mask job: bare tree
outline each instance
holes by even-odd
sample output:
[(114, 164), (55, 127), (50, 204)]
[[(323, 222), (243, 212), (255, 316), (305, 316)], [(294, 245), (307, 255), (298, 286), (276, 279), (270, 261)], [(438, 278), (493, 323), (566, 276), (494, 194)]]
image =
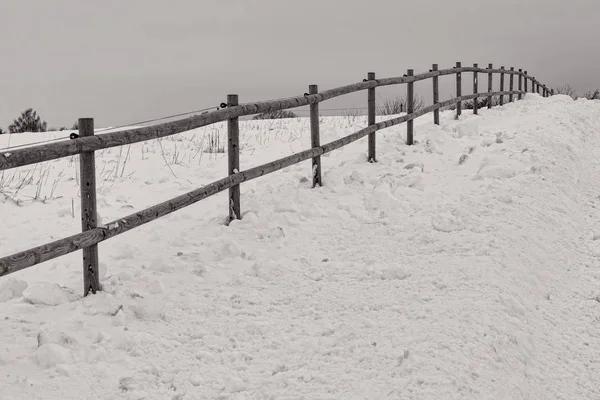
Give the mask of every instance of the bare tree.
[(562, 94), (567, 95), (573, 98), (573, 99), (577, 99), (577, 94), (573, 87), (569, 86), (571, 85), (566, 84), (555, 88), (555, 94)]
[(600, 89), (594, 89), (596, 90), (586, 92), (584, 96), (586, 99), (591, 100), (596, 100), (600, 99)]

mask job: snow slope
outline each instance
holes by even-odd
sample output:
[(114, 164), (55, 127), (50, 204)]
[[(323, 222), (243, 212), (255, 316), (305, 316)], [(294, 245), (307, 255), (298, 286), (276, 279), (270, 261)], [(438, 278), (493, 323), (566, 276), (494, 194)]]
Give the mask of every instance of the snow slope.
[[(528, 95), (527, 99), (473, 115), (468, 111), (456, 122), (448, 111), (436, 127), (428, 115), (415, 122), (416, 146), (405, 146), (405, 125), (378, 132), (378, 164), (365, 163), (366, 139), (323, 157), (323, 188), (310, 189), (310, 161), (242, 185), (242, 220), (225, 227), (227, 194), (219, 195), (99, 245), (104, 292), (82, 299), (80, 252), (0, 279), (0, 399), (588, 399), (600, 399), (600, 195), (600, 102)], [(221, 178), (226, 172), (226, 154), (207, 152), (211, 141), (225, 143), (225, 123), (158, 141), (98, 152), (99, 215), (106, 222)], [(5, 172), (0, 185), (1, 245), (3, 256), (80, 231), (76, 157)], [(243, 169), (308, 148), (310, 141), (308, 118), (289, 120), (241, 122)], [(365, 117), (326, 117), (321, 120), (322, 143), (348, 134), (366, 125)]]

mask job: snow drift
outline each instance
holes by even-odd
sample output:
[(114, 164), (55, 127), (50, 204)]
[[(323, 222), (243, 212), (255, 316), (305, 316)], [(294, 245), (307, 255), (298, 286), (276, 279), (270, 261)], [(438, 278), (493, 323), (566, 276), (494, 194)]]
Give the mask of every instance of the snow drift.
[[(600, 102), (528, 95), (524, 100), (471, 115), (467, 110), (458, 122), (447, 112), (436, 127), (427, 115), (415, 122), (415, 146), (404, 145), (404, 125), (378, 132), (378, 164), (366, 163), (366, 139), (323, 157), (323, 188), (310, 189), (310, 161), (242, 185), (242, 220), (225, 227), (226, 194), (221, 194), (100, 245), (104, 292), (82, 299), (80, 254), (73, 254), (0, 279), (0, 399), (350, 399), (354, 398), (431, 399), (600, 399), (600, 212)], [(216, 137), (225, 144), (225, 123), (165, 139), (97, 153), (99, 212), (108, 221), (223, 177), (227, 159), (214, 145)], [(0, 207), (4, 226), (0, 238), (4, 255), (79, 231), (76, 157), (6, 172), (2, 178)], [(241, 122), (242, 169), (308, 148), (310, 141), (308, 118)], [(323, 143), (365, 127), (365, 117), (325, 117), (321, 126)]]

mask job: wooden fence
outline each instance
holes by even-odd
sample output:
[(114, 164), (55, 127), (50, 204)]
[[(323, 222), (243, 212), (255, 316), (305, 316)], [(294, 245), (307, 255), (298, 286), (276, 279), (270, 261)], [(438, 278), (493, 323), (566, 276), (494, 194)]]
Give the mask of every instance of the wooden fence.
[[(528, 82), (531, 82), (531, 91), (546, 97), (555, 93), (525, 71), (506, 68), (494, 69), (491, 63), (487, 68), (479, 68), (476, 63), (471, 67), (462, 67), (460, 62), (454, 68), (439, 70), (436, 63), (429, 72), (414, 75), (412, 68), (402, 77), (377, 79), (372, 71), (362, 82), (319, 92), (317, 85), (310, 85), (308, 92), (301, 96), (238, 105), (238, 95), (229, 95), (219, 110), (200, 115), (152, 126), (95, 135), (93, 118), (79, 118), (79, 135), (70, 140), (0, 152), (0, 171), (80, 154), (82, 232), (14, 254), (0, 258), (0, 277), (79, 250), (83, 250), (83, 269), (84, 297), (101, 289), (98, 271), (98, 243), (128, 231), (223, 191), (229, 189), (228, 207), (230, 220), (241, 218), (240, 184), (306, 160), (312, 159), (312, 186), (322, 185), (320, 156), (368, 136), (367, 162), (376, 162), (376, 131), (407, 122), (406, 145), (413, 145), (413, 120), (432, 111), (434, 123), (439, 125), (439, 110), (456, 104), (456, 118), (462, 114), (462, 102), (473, 99), (473, 113), (478, 114), (478, 97), (486, 97), (488, 108), (492, 106), (492, 99), (498, 95), (500, 105), (504, 104), (505, 96), (511, 103), (515, 97), (520, 100), (528, 91)], [(226, 120), (228, 121), (228, 176), (182, 195), (101, 226), (96, 225), (96, 175), (94, 151), (146, 141), (180, 133)], [(295, 154), (239, 172), (239, 117), (293, 108), (310, 105), (311, 148)], [(321, 146), (319, 132), (319, 103), (333, 98), (367, 89), (367, 127)], [(376, 123), (375, 91), (377, 87), (406, 84), (407, 114)], [(413, 102), (414, 82), (433, 79), (433, 105), (415, 111)], [(456, 75), (456, 98), (439, 102), (439, 76)], [(473, 75), (473, 94), (462, 95), (462, 75), (465, 71)], [(488, 74), (487, 91), (479, 93), (478, 74)], [(499, 91), (492, 91), (493, 74), (500, 74)], [(509, 75), (509, 91), (504, 91), (505, 75)], [(518, 88), (514, 87), (514, 76), (518, 77)]]

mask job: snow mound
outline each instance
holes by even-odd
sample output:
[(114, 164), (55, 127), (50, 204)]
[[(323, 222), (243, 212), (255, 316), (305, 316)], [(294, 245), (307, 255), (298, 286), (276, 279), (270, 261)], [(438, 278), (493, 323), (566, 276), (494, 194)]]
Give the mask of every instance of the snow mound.
[(55, 344), (73, 349), (78, 349), (79, 345), (78, 341), (74, 338), (63, 332), (55, 331), (44, 331), (39, 333), (37, 338), (38, 342), (38, 347), (47, 344)]
[(36, 351), (36, 359), (38, 364), (43, 368), (49, 368), (55, 366), (59, 364), (68, 364), (74, 361), (70, 351), (58, 344), (54, 343), (47, 343), (39, 347)]
[(2, 302), (21, 297), (28, 286), (26, 282), (22, 280), (14, 278), (10, 278), (4, 281), (0, 281), (0, 302)]
[(432, 227), (436, 230), (442, 232), (446, 232), (446, 233), (458, 231), (465, 229), (462, 219), (458, 217), (448, 213), (442, 213), (438, 215), (431, 218), (431, 223)]
[(28, 303), (41, 305), (54, 306), (69, 302), (67, 293), (56, 283), (45, 282), (31, 285), (23, 292), (23, 297)]
[(377, 265), (367, 269), (367, 274), (370, 278), (382, 280), (403, 280), (409, 277), (410, 273), (403, 267), (398, 265), (387, 266), (381, 265)]
[[(600, 306), (600, 102), (574, 101), (563, 95), (547, 99), (528, 94), (524, 100), (472, 114), (468, 109), (457, 121), (453, 112), (441, 112), (439, 127), (427, 115), (415, 121), (415, 146), (405, 145), (405, 125), (377, 131), (377, 163), (366, 162), (367, 138), (323, 156), (323, 187), (311, 188), (310, 160), (241, 185), (243, 219), (227, 225), (228, 195), (224, 192), (100, 245), (103, 292), (83, 298), (72, 294), (81, 291), (81, 256), (76, 252), (51, 262), (0, 279), (0, 338), (0, 396), (17, 399), (292, 399), (600, 399), (600, 340), (598, 333)], [(183, 134), (95, 153), (101, 182), (99, 201), (104, 219), (112, 220), (219, 179), (227, 172), (227, 156), (205, 151), (208, 142), (226, 143), (227, 122)], [(7, 254), (73, 232), (77, 170), (69, 158), (48, 163), (52, 168), (24, 167), (22, 172), (51, 183), (38, 194), (55, 198), (26, 205), (28, 219), (9, 201), (0, 201), (4, 227), (0, 232), (0, 243)], [(240, 121), (243, 169), (302, 151), (309, 145), (307, 117), (282, 120)], [(366, 117), (321, 117), (322, 143), (338, 139), (366, 126)], [(35, 183), (19, 189), (25, 199), (35, 197), (40, 189)], [(12, 140), (26, 140), (28, 136), (12, 135)]]

